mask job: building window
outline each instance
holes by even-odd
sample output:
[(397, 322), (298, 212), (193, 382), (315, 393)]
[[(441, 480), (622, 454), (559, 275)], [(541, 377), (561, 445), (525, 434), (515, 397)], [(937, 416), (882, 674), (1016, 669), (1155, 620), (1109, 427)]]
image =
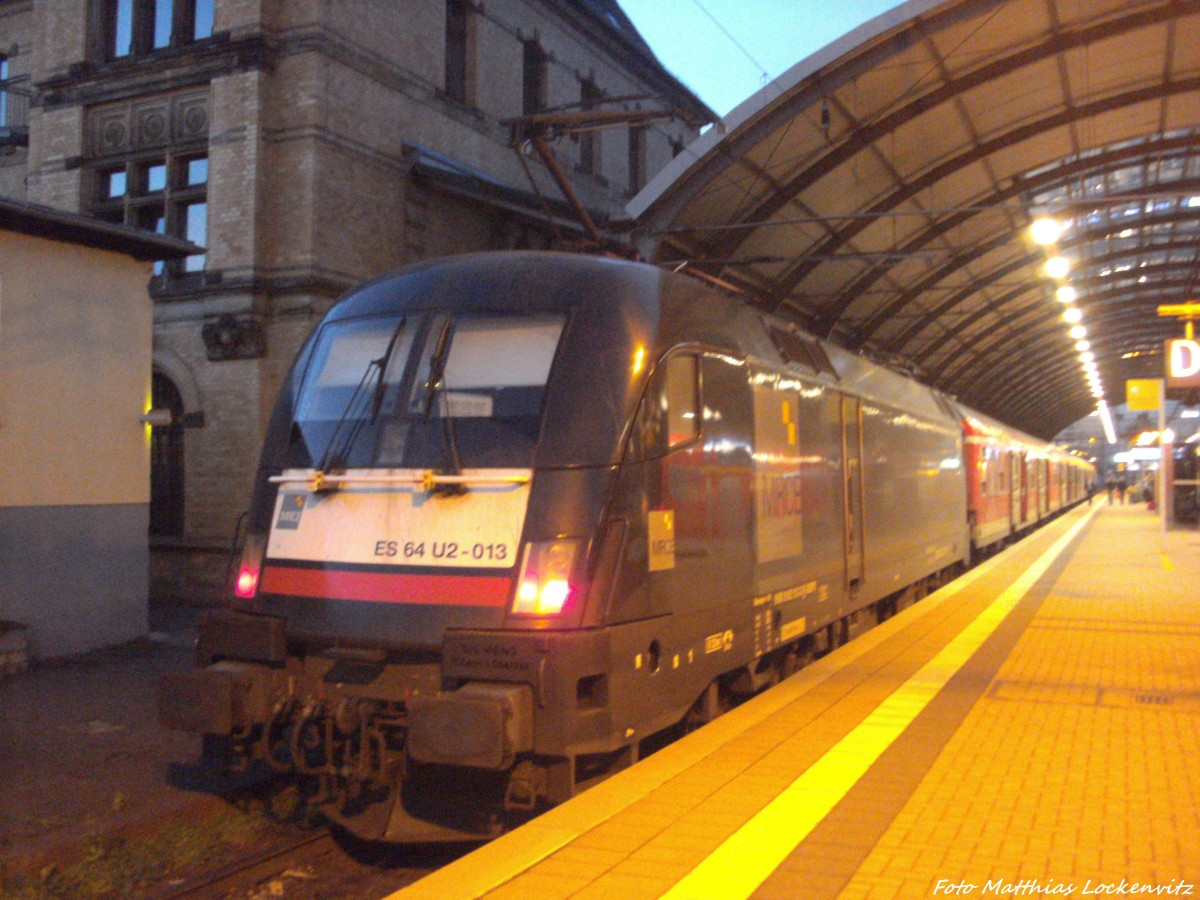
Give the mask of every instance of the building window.
[(99, 3), (100, 25), (103, 35), (103, 54), (106, 59), (117, 59), (183, 45), (211, 37), (213, 32), (215, 0), (95, 0)]
[(535, 39), (523, 43), (523, 95), (522, 114), (526, 116), (533, 115), (541, 112), (546, 108), (548, 100), (548, 71), (549, 57)]
[(215, 16), (215, 0), (194, 0), (191, 9), (193, 16), (191, 24), (193, 39), (198, 41), (211, 37), (213, 33)]
[(446, 0), (445, 94), (463, 104), (473, 103), (473, 71), (474, 67), (473, 48), (473, 33), (474, 25), (470, 0)]
[(9, 67), (9, 57), (0, 53), (0, 148), (28, 145), (28, 114), (30, 93), (27, 86), (29, 79), (28, 75), (13, 77)]
[(628, 165), (630, 194), (636, 194), (645, 186), (646, 176), (646, 130), (644, 126), (630, 127), (628, 134), (629, 140), (629, 152)]
[[(175, 235), (203, 247), (207, 239), (207, 202), (208, 160), (205, 154), (170, 154), (138, 158), (110, 165), (99, 165), (92, 170), (94, 189), (91, 213), (99, 218), (117, 224), (129, 225), (158, 233)], [(155, 274), (198, 272), (205, 268), (205, 254), (197, 254), (177, 262), (155, 264)]]
[(0, 127), (7, 127), (9, 123), (9, 96), (8, 92), (9, 62), (7, 56), (0, 55)]
[[(584, 131), (580, 137), (580, 169), (584, 174), (595, 175), (600, 174), (600, 133), (596, 131)], [(603, 96), (603, 92), (591, 78), (581, 80), (580, 105), (581, 109), (586, 112), (599, 106)]]

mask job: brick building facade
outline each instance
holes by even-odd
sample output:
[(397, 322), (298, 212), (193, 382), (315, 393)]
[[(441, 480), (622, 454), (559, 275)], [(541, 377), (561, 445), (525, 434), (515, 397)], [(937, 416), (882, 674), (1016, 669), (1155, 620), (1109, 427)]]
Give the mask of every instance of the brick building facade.
[[(205, 254), (158, 265), (154, 281), (154, 405), (174, 409), (174, 425), (154, 431), (152, 530), (165, 539), (197, 544), (226, 542), (247, 501), (262, 432), (278, 384), (302, 341), (333, 300), (354, 283), (418, 259), (469, 250), (580, 245), (586, 238), (538, 154), (512, 147), (511, 119), (556, 110), (626, 115), (602, 128), (551, 132), (554, 159), (597, 221), (621, 217), (625, 202), (715, 116), (660, 66), (613, 0), (0, 0), (0, 52), (12, 97), (29, 95), (25, 126), (10, 136), (0, 129), (0, 192), (19, 199), (182, 236), (205, 248)], [(676, 110), (675, 116), (643, 118), (651, 110)]]

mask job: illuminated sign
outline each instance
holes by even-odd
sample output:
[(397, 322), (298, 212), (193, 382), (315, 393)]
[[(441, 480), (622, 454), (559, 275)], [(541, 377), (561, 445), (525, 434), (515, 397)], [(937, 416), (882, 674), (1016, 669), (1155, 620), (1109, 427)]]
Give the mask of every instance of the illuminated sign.
[(1166, 341), (1167, 386), (1173, 388), (1200, 387), (1200, 341), (1190, 339), (1174, 339)]
[(1162, 383), (1160, 379), (1131, 379), (1126, 382), (1126, 402), (1129, 409), (1146, 411), (1159, 409), (1162, 404)]

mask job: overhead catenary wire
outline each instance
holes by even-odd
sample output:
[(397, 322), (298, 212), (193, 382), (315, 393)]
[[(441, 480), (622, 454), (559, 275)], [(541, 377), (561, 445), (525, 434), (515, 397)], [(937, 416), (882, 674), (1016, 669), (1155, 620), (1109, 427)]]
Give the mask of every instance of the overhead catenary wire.
[[(922, 208), (911, 210), (887, 210), (876, 212), (864, 211), (789, 217), (785, 219), (772, 219), (704, 225), (687, 225), (648, 231), (651, 236), (667, 236), (677, 234), (713, 233), (807, 224), (822, 224), (834, 221), (847, 221), (947, 215), (957, 214), (1040, 209), (1046, 205), (1042, 203), (1031, 204), (1019, 201), (1005, 203)], [(1116, 206), (1171, 197), (1182, 200), (1194, 196), (1192, 191), (1167, 190), (1163, 191), (1075, 200), (1060, 204), (1058, 212), (1064, 214), (1077, 214)]]

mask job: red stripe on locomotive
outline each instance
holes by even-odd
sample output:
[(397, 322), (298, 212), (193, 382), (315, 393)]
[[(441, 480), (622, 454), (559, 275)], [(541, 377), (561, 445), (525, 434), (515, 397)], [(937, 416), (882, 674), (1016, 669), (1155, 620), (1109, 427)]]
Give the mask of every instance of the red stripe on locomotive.
[(262, 592), (326, 599), (426, 605), (502, 607), (507, 603), (512, 581), (509, 577), (398, 574), (314, 569), (269, 565), (263, 571)]

